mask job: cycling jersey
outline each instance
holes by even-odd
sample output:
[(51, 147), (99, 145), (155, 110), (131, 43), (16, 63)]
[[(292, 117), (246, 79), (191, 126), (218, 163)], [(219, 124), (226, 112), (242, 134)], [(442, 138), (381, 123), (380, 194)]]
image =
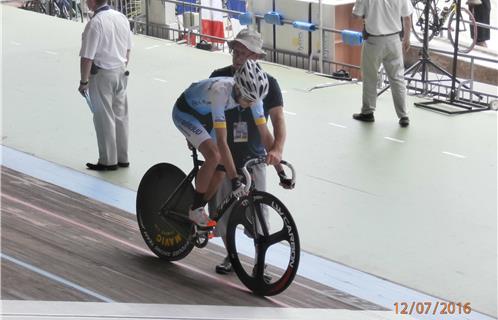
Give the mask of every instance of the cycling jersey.
[[(190, 87), (184, 91), (185, 100), (190, 107), (202, 115), (212, 113), (213, 125), (214, 128), (226, 128), (225, 111), (238, 107), (240, 105), (235, 101), (233, 89), (234, 83), (233, 78), (227, 77), (219, 77), (204, 80), (194, 83)], [(251, 111), (254, 117), (254, 121), (258, 125), (267, 123), (264, 115), (263, 106), (261, 101), (257, 101), (251, 108)]]
[[(205, 127), (208, 125), (206, 118), (211, 114), (212, 128), (226, 128), (226, 124), (225, 111), (240, 107), (234, 98), (234, 80), (230, 77), (217, 77), (196, 82), (192, 84), (185, 90), (177, 101), (173, 110), (173, 119), (175, 124), (178, 128), (197, 149), (201, 143), (207, 139), (215, 139), (213, 133), (209, 134)], [(256, 101), (250, 108), (252, 114), (256, 125), (261, 125), (266, 124), (266, 118), (264, 113), (262, 101)]]
[[(237, 108), (226, 111), (227, 133), (227, 141), (232, 154), (236, 167), (240, 168), (248, 159), (266, 155), (265, 147), (262, 142), (258, 131), (251, 114), (250, 110), (244, 110)], [(267, 73), (269, 84), (269, 91), (267, 95), (263, 100), (263, 107), (267, 119), (271, 109), (277, 107), (283, 107), (283, 100), (281, 90), (276, 79)], [(235, 123), (246, 122), (247, 126), (248, 136), (246, 141), (236, 141), (234, 128)], [(235, 71), (232, 65), (216, 70), (210, 75), (210, 78), (221, 77), (233, 77)], [(266, 189), (258, 189), (263, 191)]]

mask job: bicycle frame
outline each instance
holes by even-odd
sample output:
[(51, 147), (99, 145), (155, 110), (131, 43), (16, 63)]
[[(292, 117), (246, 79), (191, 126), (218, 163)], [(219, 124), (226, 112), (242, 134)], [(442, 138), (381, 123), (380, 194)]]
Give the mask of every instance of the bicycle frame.
[[(252, 192), (256, 190), (252, 180), (251, 175), (247, 169), (249, 167), (256, 164), (264, 162), (265, 158), (255, 158), (247, 161), (242, 170), (242, 172), (246, 179), (246, 191), (247, 195), (238, 199), (231, 193), (225, 197), (225, 199), (220, 203), (216, 209), (217, 215), (213, 220), (218, 221), (237, 200), (248, 201), (251, 206), (253, 206), (253, 200), (251, 196)], [(198, 159), (197, 151), (195, 148), (191, 148), (193, 161), (193, 168), (185, 178), (181, 182), (161, 207), (159, 211), (160, 216), (170, 215), (176, 217), (179, 221), (187, 223), (192, 223), (184, 214), (167, 209), (168, 205), (187, 183), (192, 183), (199, 170), (199, 167), (205, 162)], [(285, 161), (281, 161), (281, 164), (288, 166), (292, 172), (292, 178), (295, 182), (295, 172), (292, 166)], [(263, 215), (260, 209), (256, 210), (257, 219), (260, 221), (264, 221)], [(268, 234), (266, 223), (260, 223), (264, 235)], [(217, 170), (224, 170), (223, 166), (218, 166)], [(255, 220), (250, 222), (254, 224)]]
[[(177, 187), (174, 191), (166, 201), (161, 207), (159, 213), (162, 217), (168, 214), (171, 214), (180, 220), (186, 222), (190, 223), (190, 220), (184, 215), (180, 213), (170, 210), (166, 210), (166, 209), (171, 201), (182, 189), (186, 183), (192, 183), (198, 172), (200, 166), (205, 162), (198, 159), (197, 150), (192, 147), (193, 168)], [(212, 220), (218, 221), (237, 199), (231, 192), (218, 206), (215, 211), (219, 214)], [(218, 166), (217, 170), (224, 170), (223, 166)], [(254, 188), (251, 183), (250, 192), (255, 189)]]

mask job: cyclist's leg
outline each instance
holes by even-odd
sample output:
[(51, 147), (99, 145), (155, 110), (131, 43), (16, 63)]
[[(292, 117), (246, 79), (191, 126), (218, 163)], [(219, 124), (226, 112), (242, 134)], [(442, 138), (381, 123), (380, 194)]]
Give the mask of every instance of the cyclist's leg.
[(211, 179), (220, 160), (220, 156), (216, 145), (211, 137), (199, 120), (192, 115), (181, 111), (175, 106), (172, 114), (174, 123), (180, 131), (193, 146), (200, 151), (204, 158), (204, 163), (199, 170), (196, 176), (196, 189), (194, 195), (194, 199), (191, 210), (189, 214), (190, 219), (200, 226), (208, 226), (212, 224), (204, 211), (204, 207), (206, 203), (204, 196), (207, 191)]
[(213, 140), (210, 138), (202, 142), (197, 148), (200, 151), (204, 158), (204, 163), (199, 170), (196, 177), (196, 191), (205, 194), (208, 190), (211, 181), (221, 158), (217, 146)]
[(226, 175), (227, 174), (223, 171), (215, 170), (211, 180), (204, 198), (208, 201), (214, 197)]

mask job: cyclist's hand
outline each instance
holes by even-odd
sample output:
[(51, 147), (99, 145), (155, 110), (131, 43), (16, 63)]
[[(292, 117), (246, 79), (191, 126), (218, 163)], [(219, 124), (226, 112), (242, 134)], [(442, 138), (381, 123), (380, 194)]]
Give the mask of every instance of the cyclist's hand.
[(236, 197), (238, 198), (243, 196), (246, 194), (245, 189), (246, 186), (242, 182), (239, 178), (240, 177), (237, 177), (231, 180), (232, 184), (232, 194)]
[(282, 159), (282, 153), (274, 150), (270, 150), (267, 155), (266, 159), (266, 163), (269, 165), (278, 165)]
[(289, 190), (294, 188), (295, 187), (295, 183), (291, 179), (287, 177), (284, 171), (280, 171), (278, 174), (280, 181), (279, 185), (283, 187), (284, 189), (288, 189)]

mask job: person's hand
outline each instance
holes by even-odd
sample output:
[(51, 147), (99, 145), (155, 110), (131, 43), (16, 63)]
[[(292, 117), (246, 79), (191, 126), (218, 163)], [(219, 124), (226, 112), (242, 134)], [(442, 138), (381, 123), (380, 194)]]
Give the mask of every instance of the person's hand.
[(278, 165), (282, 159), (282, 153), (274, 150), (270, 150), (267, 155), (266, 159), (266, 163), (269, 165)]
[(85, 91), (88, 90), (88, 83), (84, 84), (83, 85), (80, 81), (80, 86), (79, 84), (78, 90), (83, 97), (85, 97)]
[(232, 194), (237, 198), (239, 198), (245, 195), (246, 194), (245, 189), (245, 184), (243, 183), (242, 182), (239, 177), (238, 177), (231, 179), (232, 187)]
[(295, 183), (293, 183), (292, 179), (288, 178), (285, 173), (284, 171), (277, 172), (280, 179), (280, 181), (279, 185), (288, 190), (292, 189), (295, 187)]

